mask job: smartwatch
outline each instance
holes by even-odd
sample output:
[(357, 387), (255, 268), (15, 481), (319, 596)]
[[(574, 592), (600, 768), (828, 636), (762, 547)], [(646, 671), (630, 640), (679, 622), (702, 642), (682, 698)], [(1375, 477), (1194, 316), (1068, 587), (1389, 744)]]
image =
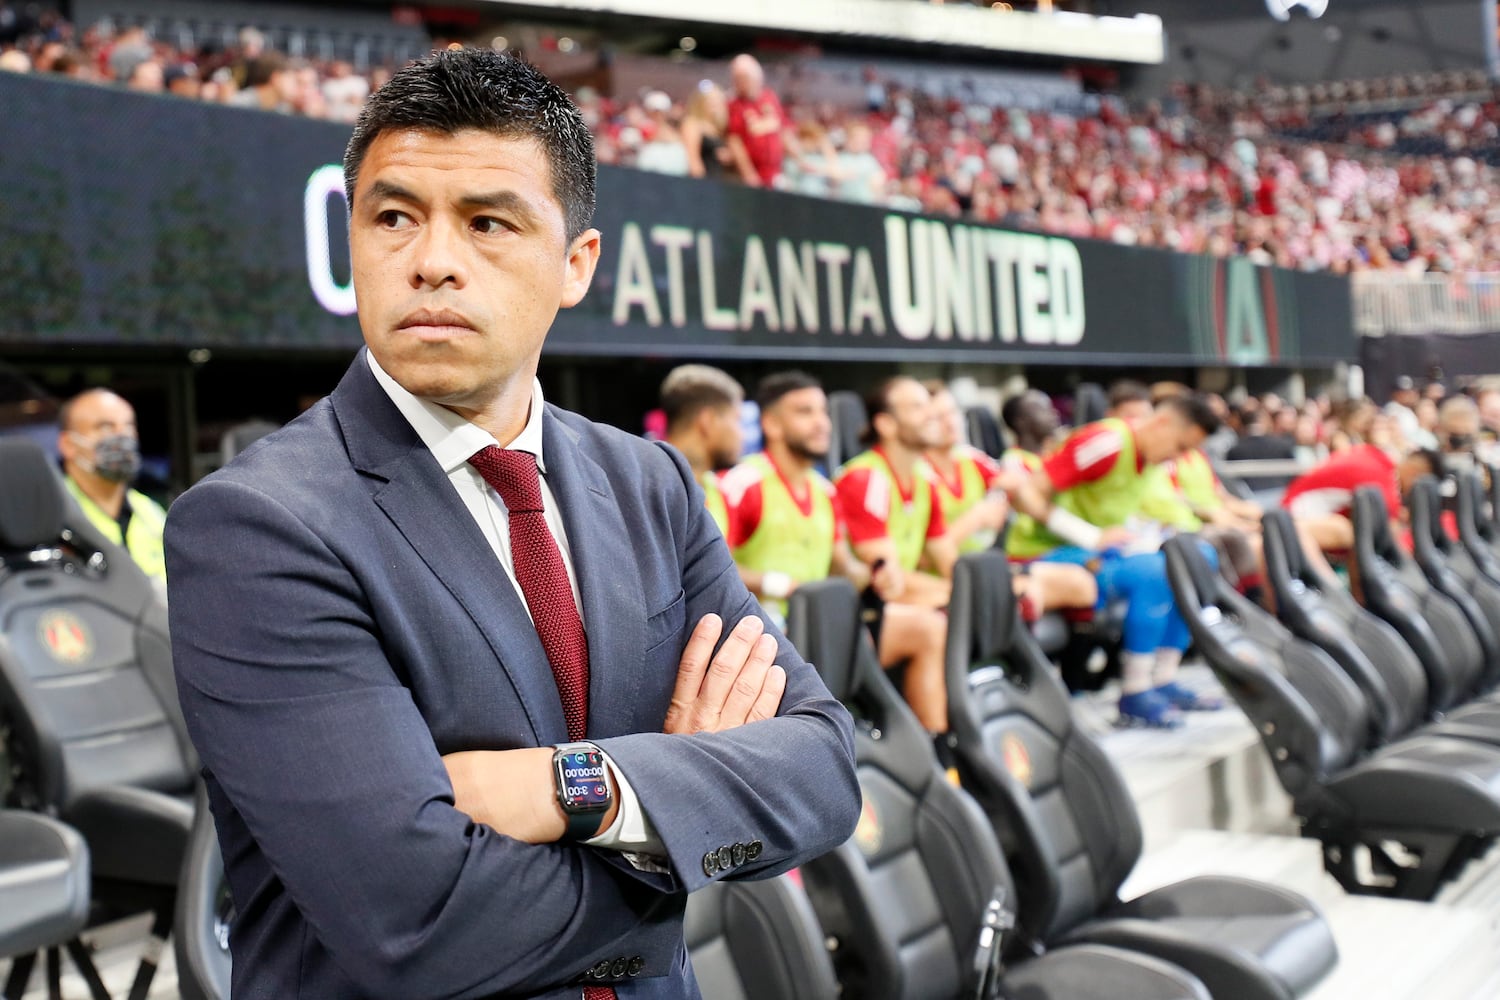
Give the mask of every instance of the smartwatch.
[(557, 799), (567, 821), (564, 840), (575, 841), (587, 840), (596, 834), (602, 817), (613, 805), (613, 795), (606, 772), (607, 768), (603, 753), (596, 745), (588, 742), (561, 743), (555, 747), (553, 759)]

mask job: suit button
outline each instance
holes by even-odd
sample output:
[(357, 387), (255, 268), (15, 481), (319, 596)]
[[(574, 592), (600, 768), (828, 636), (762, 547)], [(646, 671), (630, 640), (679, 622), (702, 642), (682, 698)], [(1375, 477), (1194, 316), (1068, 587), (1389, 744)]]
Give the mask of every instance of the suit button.
[(610, 977), (616, 979), (625, 978), (629, 963), (626, 958), (621, 957), (616, 959), (612, 964), (609, 970)]
[(630, 959), (626, 970), (627, 977), (637, 977), (644, 968), (644, 959), (640, 956), (635, 956)]
[(741, 843), (737, 843), (733, 845), (731, 852), (733, 865), (736, 867), (742, 866), (746, 861), (747, 855), (747, 849), (745, 844)]
[(719, 869), (717, 852), (711, 851), (704, 854), (702, 865), (704, 873), (707, 877), (712, 878), (718, 873)]
[(608, 976), (610, 972), (611, 964), (610, 960), (604, 959), (591, 968), (587, 974), (593, 978), (598, 979), (602, 979)]
[(719, 868), (727, 870), (733, 865), (733, 858), (731, 848), (727, 845), (720, 847), (717, 852), (717, 860)]
[(761, 856), (763, 849), (763, 844), (759, 839), (750, 841), (746, 848), (746, 860), (753, 863)]

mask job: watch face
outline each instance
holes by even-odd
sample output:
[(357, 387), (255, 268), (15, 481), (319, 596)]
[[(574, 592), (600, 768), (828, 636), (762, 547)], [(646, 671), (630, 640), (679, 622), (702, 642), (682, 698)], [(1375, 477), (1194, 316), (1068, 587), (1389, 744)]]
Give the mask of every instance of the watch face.
[(609, 805), (610, 797), (602, 754), (595, 750), (580, 750), (557, 754), (558, 782), (563, 808), (568, 811), (585, 811), (605, 808)]

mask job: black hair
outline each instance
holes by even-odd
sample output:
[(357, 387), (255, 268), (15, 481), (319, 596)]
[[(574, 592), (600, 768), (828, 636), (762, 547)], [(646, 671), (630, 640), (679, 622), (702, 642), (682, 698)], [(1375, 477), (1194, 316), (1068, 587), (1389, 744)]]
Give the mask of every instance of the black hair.
[(1444, 457), (1439, 451), (1429, 448), (1420, 448), (1414, 450), (1411, 455), (1421, 457), (1428, 465), (1431, 475), (1440, 481), (1444, 480), (1448, 476), (1447, 463)]
[(790, 393), (801, 390), (822, 387), (818, 379), (800, 370), (790, 370), (770, 374), (760, 379), (755, 388), (754, 397), (756, 403), (762, 413), (777, 403), (781, 398)]
[(743, 391), (739, 383), (721, 369), (699, 364), (687, 364), (673, 369), (664, 380), (660, 389), (660, 403), (670, 429), (682, 426), (704, 410), (739, 406), (743, 399)]
[(897, 375), (882, 380), (869, 390), (863, 398), (866, 415), (866, 422), (861, 432), (860, 441), (867, 446), (874, 446), (879, 440), (874, 421), (878, 415), (891, 412), (890, 395), (895, 386), (903, 382), (914, 381), (911, 376)]
[(1143, 382), (1127, 379), (1122, 379), (1112, 384), (1108, 391), (1108, 407), (1112, 410), (1126, 403), (1135, 402), (1143, 402), (1150, 403), (1152, 398), (1150, 389)]
[(567, 94), (536, 68), (514, 56), (483, 48), (441, 50), (400, 70), (367, 100), (358, 118), (344, 156), (345, 192), (352, 210), (358, 171), (370, 146), (382, 132), (414, 128), (449, 135), (465, 129), (477, 129), (507, 138), (532, 139), (541, 146), (549, 163), (553, 193), (563, 210), (569, 243), (588, 228), (595, 209), (597, 168), (591, 132)]
[(1213, 435), (1221, 427), (1219, 419), (1202, 395), (1198, 394), (1167, 396), (1157, 404), (1157, 409), (1169, 409), (1174, 411), (1189, 423), (1199, 428), (1206, 435)]

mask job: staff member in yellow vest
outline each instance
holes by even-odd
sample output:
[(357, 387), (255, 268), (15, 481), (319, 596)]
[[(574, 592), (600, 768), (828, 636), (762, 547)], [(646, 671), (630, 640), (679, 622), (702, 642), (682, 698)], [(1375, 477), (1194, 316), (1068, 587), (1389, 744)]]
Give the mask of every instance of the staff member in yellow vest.
[(870, 449), (847, 461), (834, 480), (854, 553), (868, 565), (895, 566), (901, 573), (896, 600), (945, 608), (952, 590), (948, 579), (958, 555), (947, 535), (934, 475), (922, 455), (937, 436), (929, 392), (914, 378), (898, 376), (883, 381), (865, 397), (867, 417), (864, 440)]
[(818, 380), (796, 371), (768, 375), (755, 388), (766, 448), (726, 473), (721, 480), (728, 516), (727, 539), (743, 580), (770, 613), (785, 618), (786, 599), (798, 585), (836, 575), (847, 577), (860, 590), (871, 587), (886, 600), (877, 648), (884, 667), (906, 662), (903, 692), (922, 724), (935, 735), (948, 731), (944, 667), (946, 620), (940, 610), (895, 601), (902, 574), (893, 563), (873, 572), (850, 551), (833, 485), (816, 470), (831, 446), (831, 425), (826, 396)]
[(166, 574), (163, 550), (164, 509), (150, 498), (130, 486), (140, 472), (141, 460), (135, 410), (128, 401), (108, 389), (97, 388), (84, 391), (62, 405), (59, 414), (59, 449), (67, 488), (91, 523), (111, 541), (123, 547), (146, 575), (163, 588)]
[(1136, 551), (1142, 540), (1126, 524), (1139, 509), (1142, 493), (1149, 484), (1146, 468), (1169, 460), (1196, 446), (1217, 427), (1217, 419), (1197, 397), (1175, 397), (1164, 400), (1148, 420), (1135, 425), (1113, 417), (1080, 428), (1031, 476), (1020, 483), (1011, 499), (1018, 509), (1034, 518), (1030, 530), (1009, 532), (1007, 550), (1013, 559), (1061, 562), (1090, 567), (1098, 582), (1100, 604), (1123, 598), (1127, 605), (1123, 639), (1120, 724), (1167, 728), (1181, 725), (1181, 711), (1217, 708), (1222, 703), (1202, 697), (1176, 682), (1177, 670), (1190, 638), (1166, 578), (1165, 560), (1152, 544), (1147, 551)]
[(724, 501), (719, 487), (717, 473), (732, 466), (739, 460), (743, 444), (740, 420), (743, 389), (730, 375), (715, 367), (690, 363), (674, 368), (663, 381), (659, 393), (659, 401), (667, 422), (666, 441), (683, 454), (704, 491), (706, 506), (721, 532), (725, 533), (727, 517)]
[[(993, 546), (1011, 510), (1004, 486), (1008, 474), (998, 461), (964, 441), (963, 416), (951, 391), (942, 381), (925, 381), (937, 418), (937, 438), (924, 456), (932, 469), (948, 537), (961, 554), (982, 551)], [(1038, 564), (1012, 576), (1023, 620), (1034, 621), (1051, 608), (1094, 607), (1098, 589), (1091, 574), (1079, 567), (1057, 564)]]

